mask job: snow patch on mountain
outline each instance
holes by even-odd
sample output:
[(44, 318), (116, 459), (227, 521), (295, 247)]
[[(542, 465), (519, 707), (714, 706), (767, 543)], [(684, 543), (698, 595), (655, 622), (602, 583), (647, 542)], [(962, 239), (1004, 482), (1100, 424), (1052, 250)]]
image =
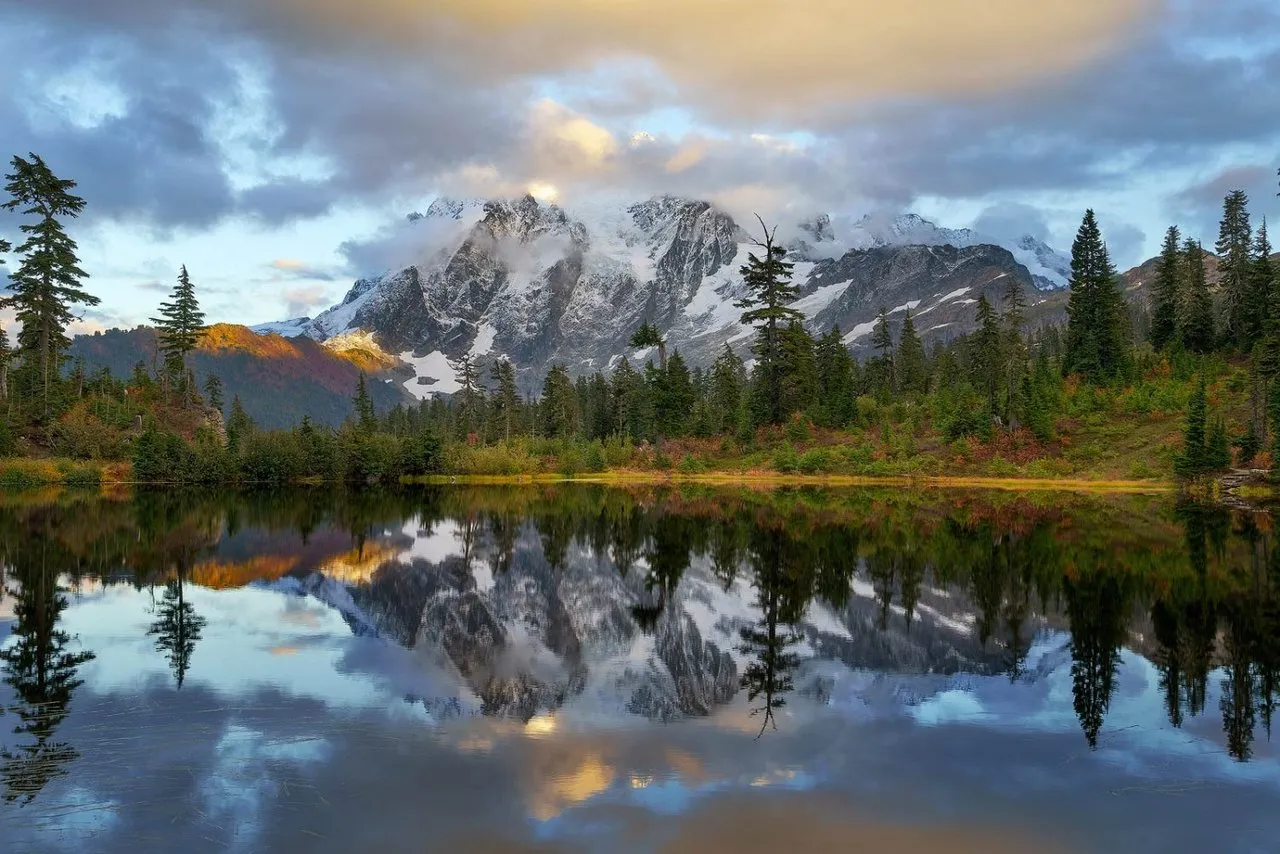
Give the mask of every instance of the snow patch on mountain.
[(399, 354), (399, 358), (414, 370), (415, 377), (403, 384), (409, 393), (419, 400), (426, 400), (438, 394), (453, 394), (462, 388), (456, 379), (453, 368), (449, 364), (447, 356), (441, 351), (437, 350), (419, 358), (410, 351)]
[(811, 319), (824, 309), (843, 293), (851, 282), (847, 280), (820, 287), (811, 294), (792, 303), (790, 307), (804, 313), (807, 318)]
[(277, 334), (287, 338), (296, 338), (307, 334), (307, 329), (312, 322), (310, 317), (302, 317), (281, 321), (276, 321), (259, 324), (249, 327), (252, 332), (260, 335)]
[(497, 335), (497, 329), (490, 323), (486, 323), (481, 325), (477, 332), (476, 338), (470, 350), (470, 355), (474, 358), (488, 355), (491, 351)]

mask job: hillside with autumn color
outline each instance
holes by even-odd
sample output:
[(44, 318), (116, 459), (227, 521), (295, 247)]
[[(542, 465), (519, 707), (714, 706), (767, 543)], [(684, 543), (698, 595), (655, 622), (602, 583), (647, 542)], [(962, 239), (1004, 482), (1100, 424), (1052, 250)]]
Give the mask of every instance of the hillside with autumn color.
[[(332, 349), (309, 338), (285, 338), (276, 334), (260, 335), (241, 325), (218, 324), (211, 327), (189, 360), (201, 387), (209, 375), (216, 375), (224, 385), (227, 406), (238, 395), (246, 412), (263, 428), (290, 428), (307, 416), (317, 423), (337, 426), (351, 415), (351, 401), (362, 370), (370, 376), (369, 391), (379, 412), (410, 400), (402, 385), (403, 379), (394, 374), (395, 363), (383, 354), (364, 349)], [(148, 326), (127, 330), (113, 330), (75, 338), (71, 348), (72, 359), (82, 358), (88, 374), (105, 367), (118, 377), (128, 377), (140, 362), (150, 371), (158, 357), (156, 332)]]

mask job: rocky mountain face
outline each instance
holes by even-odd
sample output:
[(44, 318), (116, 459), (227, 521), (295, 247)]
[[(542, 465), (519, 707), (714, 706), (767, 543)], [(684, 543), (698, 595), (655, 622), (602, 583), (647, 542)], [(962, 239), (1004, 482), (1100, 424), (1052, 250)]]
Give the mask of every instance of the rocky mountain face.
[[(550, 363), (561, 363), (576, 375), (610, 368), (623, 358), (645, 358), (628, 347), (630, 333), (644, 321), (656, 324), (692, 364), (708, 364), (727, 342), (746, 357), (751, 332), (739, 324), (740, 309), (733, 304), (745, 294), (739, 272), (753, 248), (750, 235), (728, 215), (706, 202), (663, 196), (620, 208), (587, 206), (574, 212), (526, 198), (483, 202), (440, 199), (409, 224), (420, 244), (417, 263), (356, 283), (341, 303), (316, 317), (265, 325), (258, 330), (325, 341), (357, 330), (366, 333), (416, 371), (403, 387), (417, 399), (452, 390), (451, 360), (468, 353), (482, 360), (503, 356), (514, 361), (526, 390), (537, 390)], [(787, 243), (801, 297), (797, 305), (816, 334), (838, 324), (856, 350), (880, 308), (929, 312), (926, 339), (953, 336), (972, 328), (972, 306), (981, 292), (995, 298), (1008, 276), (1019, 279), (1033, 304), (1057, 294), (1066, 281), (1064, 257), (1028, 235), (1005, 247), (968, 230), (943, 229), (917, 216), (865, 218), (846, 227), (821, 214), (802, 223)]]

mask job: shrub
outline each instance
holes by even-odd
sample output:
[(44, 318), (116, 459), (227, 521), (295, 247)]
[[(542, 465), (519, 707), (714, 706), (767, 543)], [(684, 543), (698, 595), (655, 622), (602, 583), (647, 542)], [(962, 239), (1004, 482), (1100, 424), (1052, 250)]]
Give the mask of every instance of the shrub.
[(808, 418), (803, 413), (794, 413), (788, 421), (785, 428), (786, 435), (789, 441), (795, 443), (802, 443), (808, 441), (812, 438), (812, 426)]
[(799, 457), (797, 464), (799, 471), (808, 474), (812, 474), (829, 470), (831, 466), (831, 454), (826, 448), (815, 448), (806, 452)]
[(776, 470), (783, 473), (794, 473), (799, 468), (799, 457), (794, 447), (788, 441), (775, 453), (773, 463)]
[(683, 474), (696, 474), (704, 472), (708, 470), (707, 464), (703, 461), (691, 455), (685, 455), (681, 460), (677, 467), (677, 471)]

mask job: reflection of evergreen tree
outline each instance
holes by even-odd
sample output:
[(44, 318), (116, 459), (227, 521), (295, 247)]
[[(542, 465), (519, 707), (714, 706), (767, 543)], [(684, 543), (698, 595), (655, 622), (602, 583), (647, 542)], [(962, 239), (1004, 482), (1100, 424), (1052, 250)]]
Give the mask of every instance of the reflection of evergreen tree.
[(1254, 686), (1254, 669), (1250, 654), (1254, 639), (1247, 613), (1242, 613), (1243, 608), (1233, 608), (1227, 617), (1226, 648), (1227, 660), (1220, 701), (1220, 707), (1229, 755), (1243, 763), (1251, 759), (1256, 717)]
[(1170, 723), (1176, 728), (1181, 728), (1183, 721), (1182, 701), (1184, 679), (1182, 630), (1180, 625), (1179, 616), (1168, 602), (1162, 600), (1156, 603), (1152, 611), (1152, 619), (1155, 637), (1160, 648), (1154, 662), (1160, 675), (1159, 683), (1165, 697), (1165, 706)]
[(515, 545), (522, 522), (516, 516), (502, 512), (494, 512), (489, 515), (488, 520), (489, 533), (492, 539), (492, 551), (490, 566), (495, 576), (504, 574), (510, 570)]
[(57, 625), (68, 603), (56, 583), (54, 566), (61, 564), (39, 534), (26, 547), (10, 554), (18, 587), (7, 592), (14, 597), (15, 641), (0, 651), (5, 683), (13, 689), (17, 701), (10, 709), (20, 720), (13, 732), (31, 739), (14, 750), (0, 750), (0, 776), (3, 780), (5, 801), (31, 802), (50, 781), (67, 773), (66, 767), (79, 756), (73, 747), (56, 739), (56, 730), (69, 713), (69, 701), (82, 682), (76, 676), (79, 666), (95, 657), (90, 651), (74, 652), (67, 650), (72, 638)]
[(652, 533), (645, 555), (648, 566), (645, 582), (646, 590), (657, 595), (657, 602), (633, 606), (632, 613), (643, 631), (652, 632), (656, 627), (657, 622), (687, 569), (690, 561), (690, 524), (686, 517), (675, 514), (665, 514), (654, 520)]
[(867, 556), (865, 563), (867, 574), (871, 580), (876, 601), (880, 606), (878, 626), (881, 631), (887, 630), (888, 618), (892, 604), (897, 572), (897, 558), (896, 553), (878, 549)]
[(190, 660), (206, 622), (204, 618), (197, 614), (193, 605), (185, 600), (185, 568), (181, 563), (176, 576), (167, 582), (157, 609), (158, 616), (147, 633), (156, 637), (155, 648), (165, 655), (176, 681), (177, 688), (181, 689), (190, 664)]
[(763, 614), (757, 624), (740, 630), (741, 643), (738, 647), (739, 652), (756, 658), (744, 668), (740, 684), (748, 692), (748, 703), (763, 697), (763, 705), (751, 711), (752, 716), (763, 714), (760, 734), (771, 724), (775, 728), (774, 711), (786, 705), (785, 694), (794, 689), (791, 672), (799, 666), (799, 656), (788, 650), (802, 639), (795, 627), (809, 600), (808, 591), (798, 589), (789, 554), (790, 543), (782, 529), (756, 528), (751, 535), (751, 560), (754, 570), (757, 605)]
[(1077, 579), (1064, 579), (1064, 590), (1072, 635), (1071, 646), (1074, 707), (1089, 745), (1094, 749), (1115, 688), (1115, 678), (1120, 660), (1120, 646), (1125, 637), (1126, 599), (1118, 577), (1113, 573), (1096, 569)]

